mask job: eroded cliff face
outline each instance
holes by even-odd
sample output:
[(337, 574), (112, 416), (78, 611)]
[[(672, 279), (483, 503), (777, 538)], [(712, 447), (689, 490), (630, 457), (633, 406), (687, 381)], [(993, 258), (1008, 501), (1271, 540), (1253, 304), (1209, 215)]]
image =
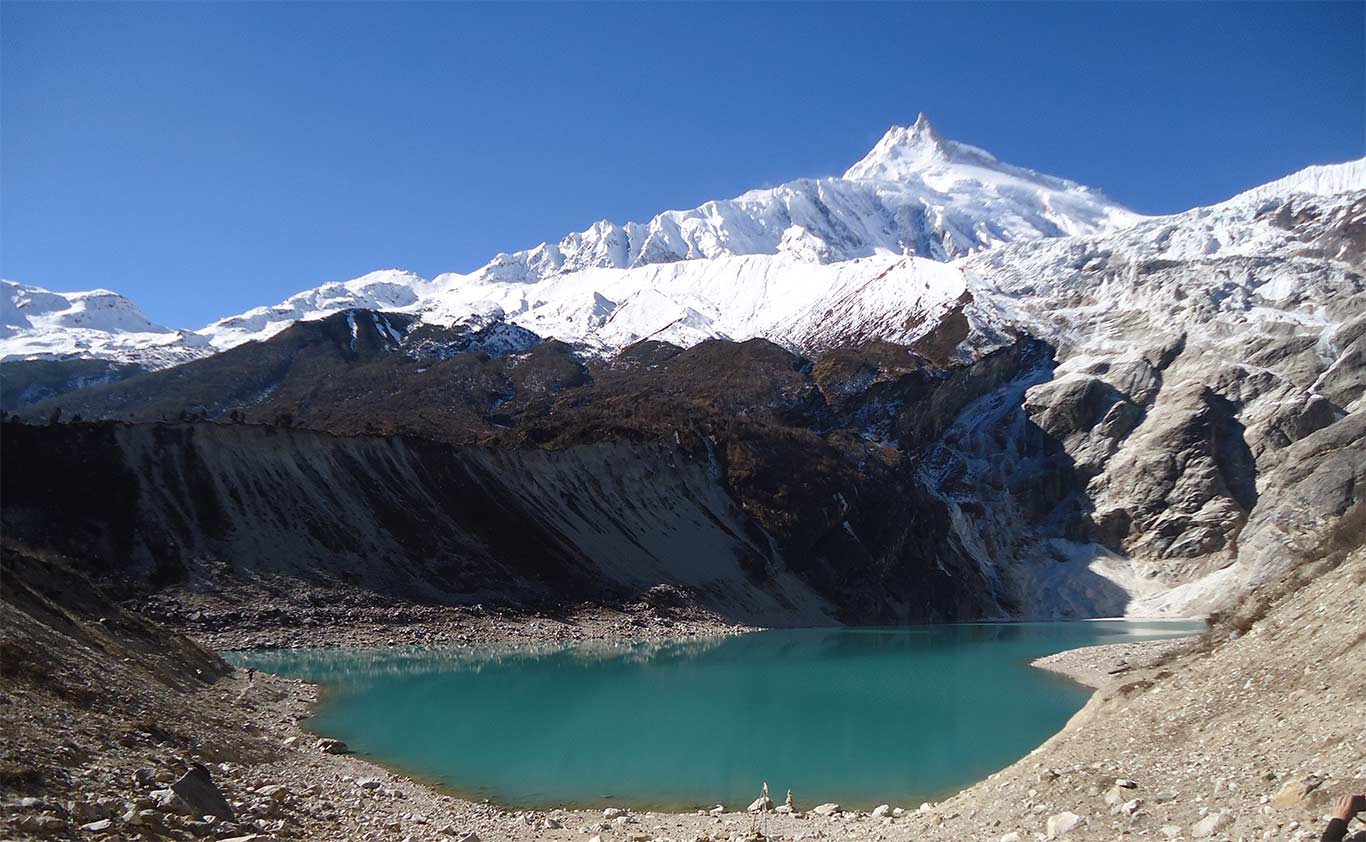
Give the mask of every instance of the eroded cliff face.
[(1266, 372), (1245, 376), (1198, 362), (1160, 368), (1138, 359), (1127, 365), (1098, 364), (1081, 374), (1067, 364), (1041, 366), (970, 405), (926, 451), (920, 470), (926, 483), (950, 508), (954, 530), (982, 566), (1002, 582), (1028, 616), (1078, 616), (1198, 614), (1228, 606), (1251, 586), (1280, 577), (1315, 555), (1310, 537), (1323, 525), (1341, 520), (1346, 528), (1362, 507), (1366, 478), (1366, 417), (1360, 412), (1344, 413), (1321, 396), (1293, 386)]
[[(739, 465), (736, 457), (656, 443), (597, 443), (557, 449), (460, 447), (404, 437), (338, 437), (310, 431), (227, 424), (124, 425), (111, 423), (28, 426), (11, 423), (4, 429), (4, 524), (8, 538), (93, 559), (101, 576), (129, 577), (142, 589), (172, 585), (210, 589), (225, 576), (262, 581), (293, 579), (325, 587), (341, 585), (423, 602), (547, 604), (632, 597), (662, 582), (691, 589), (708, 606), (733, 621), (774, 625), (938, 621), (1002, 614), (1003, 609), (952, 551), (923, 552), (944, 539), (932, 518), (912, 510), (889, 493), (885, 509), (859, 499), (876, 494), (891, 475), (874, 475), (863, 487), (845, 488), (845, 500), (827, 500), (828, 488), (797, 483), (783, 503), (792, 512), (842, 505), (845, 519), (825, 527), (767, 528), (764, 511), (749, 512), (743, 486), (752, 470), (771, 470), (761, 453), (753, 464)], [(879, 522), (888, 513), (890, 521), (856, 539), (851, 523)]]

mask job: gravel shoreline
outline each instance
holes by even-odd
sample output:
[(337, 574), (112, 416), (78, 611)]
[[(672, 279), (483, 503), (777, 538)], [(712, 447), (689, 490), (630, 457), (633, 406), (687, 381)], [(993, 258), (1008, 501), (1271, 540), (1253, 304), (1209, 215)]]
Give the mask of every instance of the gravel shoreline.
[(1151, 668), (1189, 647), (1200, 636), (1193, 635), (1174, 639), (1148, 640), (1081, 647), (1060, 652), (1033, 660), (1031, 666), (1062, 675), (1076, 682), (1094, 689), (1099, 689), (1133, 671)]
[(281, 595), (239, 585), (232, 592), (218, 587), (211, 593), (172, 589), (128, 606), (218, 652), (263, 649), (368, 649), (392, 647), (438, 646), (457, 648), (496, 643), (613, 641), (620, 642), (684, 640), (740, 634), (760, 630), (755, 626), (731, 622), (703, 606), (700, 594), (675, 586), (657, 585), (634, 600), (613, 604), (597, 603), (529, 608), (477, 604), (453, 606), (405, 603), (343, 589), (321, 590), (295, 587), (292, 593)]

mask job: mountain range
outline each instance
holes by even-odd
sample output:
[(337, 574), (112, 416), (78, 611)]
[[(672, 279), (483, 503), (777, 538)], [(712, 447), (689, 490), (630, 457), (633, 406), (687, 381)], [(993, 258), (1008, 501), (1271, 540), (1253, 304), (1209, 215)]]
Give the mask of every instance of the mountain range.
[[(6, 528), (160, 584), (207, 576), (216, 564), (444, 599), (636, 591), (664, 581), (696, 589), (729, 617), (758, 623), (897, 622), (993, 617), (1191, 614), (1215, 610), (1366, 525), (1366, 160), (1309, 168), (1214, 205), (1163, 217), (1138, 216), (1090, 188), (1002, 163), (981, 149), (943, 139), (925, 118), (892, 130), (840, 178), (800, 180), (622, 226), (606, 222), (463, 273), (426, 278), (392, 269), (321, 286), (189, 332), (152, 325), (131, 302), (109, 291), (57, 294), (6, 280), (3, 303), (4, 406), (20, 414), (5, 454)], [(75, 503), (43, 476), (83, 473), (98, 492)]]
[(688, 344), (710, 337), (743, 339), (758, 336), (796, 342), (812, 338), (803, 333), (802, 317), (840, 290), (847, 292), (890, 271), (903, 280), (900, 296), (910, 301), (938, 292), (938, 264), (1010, 241), (1109, 232), (1141, 219), (1094, 190), (997, 161), (984, 150), (942, 139), (923, 114), (912, 127), (893, 127), (874, 148), (840, 178), (802, 179), (689, 210), (664, 212), (645, 223), (616, 224), (603, 220), (558, 242), (496, 257), (470, 274), (447, 273), (428, 280), (402, 270), (385, 270), (303, 291), (275, 305), (255, 308), (191, 332), (152, 324), (131, 302), (107, 290), (61, 294), (6, 281), (0, 354), (5, 358), (99, 357), (158, 368), (270, 336), (294, 322), (350, 308), (413, 312), (428, 322), (447, 325), (470, 319), (503, 318), (545, 336), (579, 344), (597, 353), (608, 353), (645, 338)]

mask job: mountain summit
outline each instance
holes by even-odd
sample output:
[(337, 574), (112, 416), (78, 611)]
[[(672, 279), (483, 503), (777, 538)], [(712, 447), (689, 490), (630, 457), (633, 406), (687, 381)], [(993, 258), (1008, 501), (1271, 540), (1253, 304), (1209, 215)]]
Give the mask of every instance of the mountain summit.
[(870, 179), (894, 181), (902, 180), (905, 176), (949, 163), (951, 151), (925, 114), (921, 113), (914, 124), (908, 127), (893, 125), (867, 155), (844, 173), (844, 179)]
[(800, 179), (687, 210), (666, 211), (645, 223), (618, 225), (604, 221), (555, 243), (543, 243), (531, 250), (499, 255), (473, 274), (482, 280), (526, 282), (591, 268), (631, 268), (687, 260), (761, 254), (790, 254), (806, 262), (831, 263), (883, 253), (908, 254), (944, 261), (1013, 240), (1108, 232), (1141, 219), (1094, 189), (1001, 162), (983, 149), (944, 139), (922, 113), (911, 127), (893, 127), (863, 159), (838, 178)]

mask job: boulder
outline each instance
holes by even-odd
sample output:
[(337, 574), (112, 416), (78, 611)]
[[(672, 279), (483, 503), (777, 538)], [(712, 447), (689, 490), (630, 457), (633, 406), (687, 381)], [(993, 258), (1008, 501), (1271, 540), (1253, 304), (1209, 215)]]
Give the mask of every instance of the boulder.
[(771, 799), (767, 796), (761, 796), (756, 799), (748, 806), (747, 811), (752, 813), (759, 812), (769, 812), (774, 809), (774, 805)]
[(812, 812), (822, 816), (830, 816), (841, 811), (840, 805), (832, 802), (830, 803), (825, 803), (813, 808)]
[(203, 765), (195, 764), (183, 775), (171, 784), (171, 788), (192, 811), (193, 815), (202, 817), (211, 815), (223, 820), (234, 821), (233, 811), (218, 788), (213, 782), (208, 771)]
[(892, 811), (890, 805), (882, 804), (877, 807), (872, 811), (871, 816), (874, 818), (881, 818), (888, 817)]
[(318, 748), (320, 752), (331, 754), (345, 754), (349, 753), (349, 748), (345, 742), (339, 739), (327, 738), (321, 738), (318, 743)]
[(1287, 810), (1295, 807), (1307, 799), (1309, 795), (1321, 785), (1321, 779), (1311, 776), (1310, 777), (1293, 779), (1285, 784), (1272, 798), (1271, 805), (1278, 810)]

